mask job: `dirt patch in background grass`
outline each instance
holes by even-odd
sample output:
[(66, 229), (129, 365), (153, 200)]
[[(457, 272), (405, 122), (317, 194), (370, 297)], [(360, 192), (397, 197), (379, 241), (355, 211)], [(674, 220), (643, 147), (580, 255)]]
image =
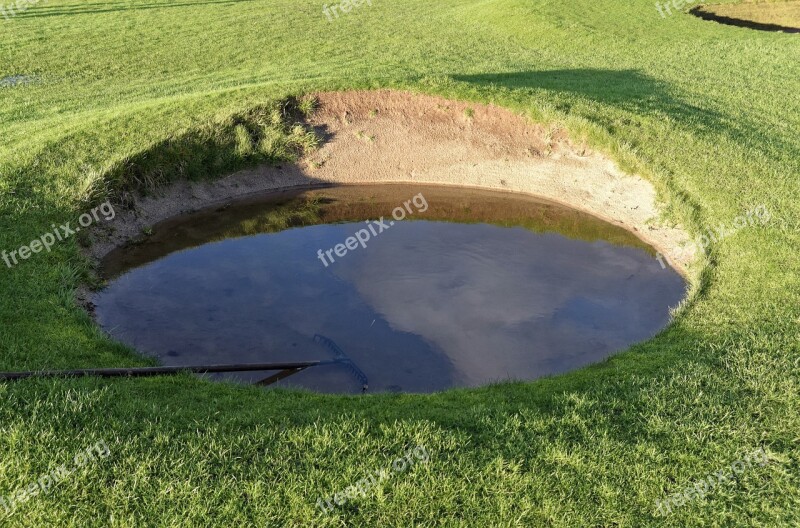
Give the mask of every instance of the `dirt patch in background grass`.
[(689, 11), (696, 16), (705, 19), (728, 25), (768, 31), (780, 31), (790, 33), (800, 33), (800, 0), (790, 0), (774, 2), (747, 2), (735, 4), (701, 5)]

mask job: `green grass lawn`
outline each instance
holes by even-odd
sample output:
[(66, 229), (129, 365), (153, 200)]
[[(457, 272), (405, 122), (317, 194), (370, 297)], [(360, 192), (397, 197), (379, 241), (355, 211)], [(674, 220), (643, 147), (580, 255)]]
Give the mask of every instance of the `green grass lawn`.
[[(0, 497), (13, 494), (103, 440), (111, 453), (88, 462), (48, 490), (21, 503), (10, 517), (0, 503), (1, 526), (800, 526), (800, 35), (760, 32), (703, 21), (682, 12), (662, 19), (652, 2), (613, 0), (372, 0), (329, 23), (320, 0), (147, 0), (113, 1), (44, 0), (0, 22), (0, 77), (29, 76), (26, 82), (6, 81), (0, 91), (0, 250), (12, 251), (86, 211), (88, 203), (183, 175), (212, 178), (251, 163), (291, 158), (303, 145), (283, 123), (269, 123), (272, 146), (255, 155), (236, 150), (236, 124), (257, 123), (280, 100), (321, 89), (392, 87), (503, 105), (543, 122), (556, 122), (652, 181), (663, 197), (666, 214), (697, 234), (764, 204), (773, 220), (714, 243), (687, 302), (670, 327), (655, 338), (595, 366), (555, 378), (437, 394), (340, 397), (218, 384), (194, 378), (33, 380), (0, 384)], [(74, 237), (9, 269), (0, 261), (0, 370), (146, 365), (149, 361), (106, 338), (72, 299), (75, 287), (93, 277), (80, 251), (81, 237)], [(314, 503), (385, 467), (414, 446), (424, 446), (430, 458), (324, 515)], [(655, 504), (763, 447), (769, 458), (660, 518)]]

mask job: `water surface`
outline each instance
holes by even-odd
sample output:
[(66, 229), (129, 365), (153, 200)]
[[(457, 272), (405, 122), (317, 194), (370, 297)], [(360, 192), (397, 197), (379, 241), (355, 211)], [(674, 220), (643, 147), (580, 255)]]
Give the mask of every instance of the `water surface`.
[[(669, 308), (677, 305), (685, 292), (684, 280), (671, 269), (662, 269), (650, 248), (629, 232), (588, 215), (549, 202), (505, 193), (422, 186), (354, 186), (275, 194), (166, 221), (144, 240), (111, 253), (102, 265), (110, 283), (95, 299), (98, 322), (115, 338), (170, 365), (332, 360), (342, 352), (369, 381), (369, 391), (431, 392), (452, 387), (472, 387), (509, 379), (527, 380), (584, 366), (654, 335), (669, 322)], [(356, 372), (341, 362), (306, 370), (279, 383), (327, 392), (361, 392), (362, 382)], [(325, 266), (319, 257), (381, 217), (387, 228), (366, 242)], [(427, 206), (424, 211), (410, 202), (405, 220), (393, 221), (392, 210), (421, 193)], [(270, 373), (234, 375), (245, 382), (262, 378)]]

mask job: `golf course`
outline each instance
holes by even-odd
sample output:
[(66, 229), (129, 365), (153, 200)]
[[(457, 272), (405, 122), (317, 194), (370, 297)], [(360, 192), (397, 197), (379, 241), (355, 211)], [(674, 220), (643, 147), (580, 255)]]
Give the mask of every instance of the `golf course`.
[[(303, 334), (310, 347), (324, 343), (360, 380), (348, 394), (280, 384), (267, 388), (205, 373), (145, 376), (35, 376), (0, 380), (0, 527), (346, 527), (485, 527), (800, 526), (800, 34), (724, 24), (692, 15), (690, 1), (666, 11), (645, 0), (344, 0), (334, 4), (306, 0), (0, 0), (0, 81), (0, 379), (6, 373), (267, 362), (259, 356), (226, 356), (253, 348), (291, 350), (298, 338), (271, 331), (304, 322), (329, 303), (319, 328), (352, 306), (313, 289), (320, 274), (340, 274), (319, 288), (339, 288), (346, 273), (372, 311), (341, 326), (354, 345), (314, 328)], [(557, 276), (564, 268), (609, 279), (603, 300), (559, 304), (556, 316), (587, 318), (579, 336), (613, 327), (623, 337), (585, 338), (595, 353), (582, 359), (553, 344), (533, 376), (503, 356), (505, 343), (557, 343), (516, 318), (516, 298), (555, 297), (554, 290), (486, 278), (486, 298), (458, 297), (496, 315), (509, 340), (489, 341), (473, 313), (447, 321), (439, 304), (390, 265), (437, 269), (447, 246), (432, 238), (423, 256), (382, 249), (386, 243), (414, 249), (448, 221), (481, 234), (475, 244), (516, 234), (509, 244), (557, 237), (566, 256), (536, 270)], [(448, 348), (436, 339), (448, 324), (450, 342), (477, 346), (458, 361), (440, 361), (427, 374), (463, 369), (480, 378), (415, 385), (420, 375), (382, 382), (356, 345), (375, 336), (395, 336), (400, 351), (375, 365), (399, 376), (409, 373), (399, 362)], [(212, 208), (234, 216), (229, 204), (257, 193), (303, 187), (318, 190), (271, 206), (271, 215), (225, 223), (210, 212), (185, 228), (169, 219)], [(221, 245), (261, 233), (260, 251), (294, 247), (280, 237), (309, 232), (307, 257), (270, 264), (244, 260), (256, 250)], [(237, 289), (210, 290), (199, 254), (213, 245), (220, 274), (254, 268)], [(130, 285), (103, 271), (108, 256), (124, 252), (121, 271), (160, 270), (159, 261), (184, 266)], [(153, 295), (183, 281), (195, 300), (157, 305), (146, 295), (135, 308), (127, 293)], [(259, 313), (247, 328), (230, 309), (252, 297), (273, 299), (275, 311)], [(324, 194), (332, 184), (403, 184), (387, 194)], [(767, 2), (781, 27), (800, 27), (797, 3)], [(526, 253), (511, 246), (487, 269), (525, 270)], [(342, 221), (373, 231), (345, 257)], [(430, 282), (456, 293), (466, 286), (447, 268)], [(283, 306), (275, 291), (289, 284), (311, 301)], [(157, 357), (133, 341), (158, 347), (175, 326), (183, 331)], [(169, 233), (187, 233), (205, 221), (208, 237), (172, 242)], [(313, 361), (321, 358), (299, 350), (269, 361)], [(399, 224), (385, 232), (369, 221), (393, 217)], [(164, 240), (173, 246), (151, 250), (161, 261), (138, 256)], [(212, 311), (181, 324), (195, 308), (212, 305)], [(655, 303), (651, 327), (633, 333)], [(411, 347), (412, 324), (428, 325)], [(559, 344), (579, 335), (563, 330)]]

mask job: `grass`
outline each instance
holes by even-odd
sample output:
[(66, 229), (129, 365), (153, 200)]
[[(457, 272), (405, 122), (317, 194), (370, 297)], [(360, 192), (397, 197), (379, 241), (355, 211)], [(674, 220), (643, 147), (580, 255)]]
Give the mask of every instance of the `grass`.
[[(665, 204), (665, 214), (698, 233), (764, 203), (774, 218), (767, 226), (743, 229), (713, 245), (688, 302), (665, 332), (601, 364), (553, 378), (431, 395), (328, 396), (218, 384), (188, 377), (139, 380), (34, 380), (0, 385), (0, 496), (15, 492), (103, 438), (112, 455), (82, 468), (48, 492), (29, 499), (8, 517), (0, 505), (0, 524), (15, 526), (787, 526), (800, 525), (800, 359), (800, 161), (800, 38), (713, 24), (683, 13), (662, 18), (650, 3), (601, 0), (546, 2), (539, 0), (377, 0), (329, 23), (317, 2), (306, 0), (136, 0), (97, 2), (49, 0), (0, 23), (0, 78), (24, 75), (29, 81), (0, 86), (0, 250), (14, 250), (49, 230), (52, 223), (74, 221), (91, 201), (182, 177), (213, 178), (240, 166), (291, 159), (314, 142), (288, 115), (270, 122), (271, 112), (317, 89), (393, 87), (506, 106), (538, 121), (560, 127), (652, 181)], [(148, 361), (104, 337), (73, 301), (75, 287), (92, 274), (75, 237), (10, 269), (0, 266), (0, 368), (6, 370), (141, 365)], [(314, 505), (317, 498), (343, 489), (417, 445), (425, 446), (431, 459), (325, 516)], [(654, 503), (735, 461), (763, 445), (770, 461), (660, 519)]]

